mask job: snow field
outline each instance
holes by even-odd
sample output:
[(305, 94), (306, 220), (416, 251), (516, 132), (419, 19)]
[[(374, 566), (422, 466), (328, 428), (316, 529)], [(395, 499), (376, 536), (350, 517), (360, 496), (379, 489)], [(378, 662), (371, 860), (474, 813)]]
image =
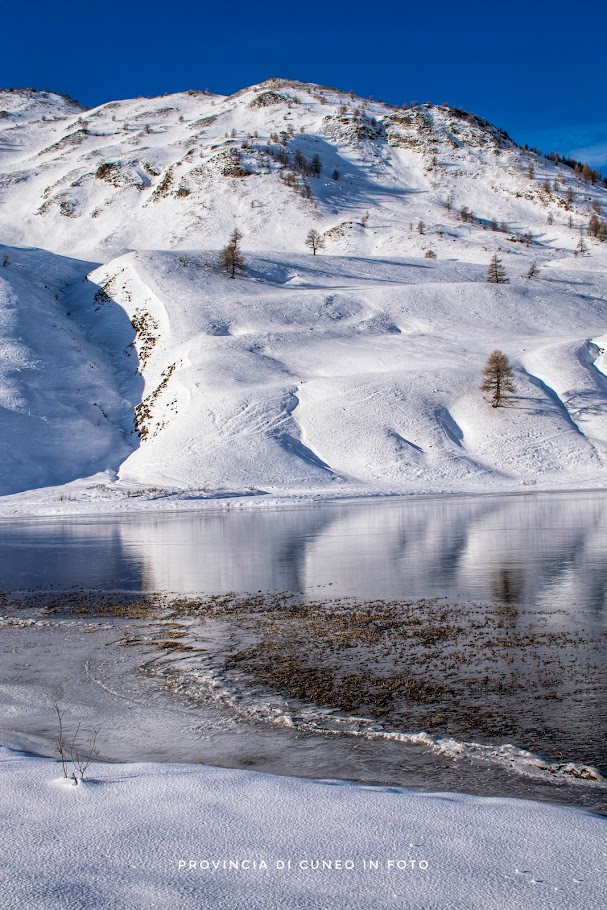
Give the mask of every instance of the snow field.
[(605, 819), (581, 811), (512, 799), (492, 799), (282, 777), (191, 765), (94, 765), (90, 779), (77, 787), (61, 779), (59, 763), (1, 749), (1, 798), (4, 814), (20, 815), (3, 850), (4, 880), (10, 883), (10, 907), (43, 910), (87, 907), (122, 908), (167, 907), (221, 910), (322, 907), (337, 910), (432, 907), (459, 910), (563, 910), (602, 907), (607, 897)]

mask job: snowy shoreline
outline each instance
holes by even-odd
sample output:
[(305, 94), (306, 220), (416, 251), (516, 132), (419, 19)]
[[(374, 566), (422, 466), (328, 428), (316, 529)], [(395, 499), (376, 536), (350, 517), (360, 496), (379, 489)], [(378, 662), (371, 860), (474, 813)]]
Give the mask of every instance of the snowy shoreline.
[(3, 867), (11, 888), (11, 908), (33, 910), (88, 907), (165, 907), (219, 910), (286, 908), (345, 910), (425, 907), (495, 910), (575, 910), (602, 906), (607, 898), (605, 819), (584, 811), (521, 800), (414, 791), (329, 780), (308, 780), (196, 765), (94, 764), (90, 779), (77, 786), (63, 780), (59, 762), (0, 748), (0, 801), (5, 817), (19, 821), (4, 829)]
[(0, 520), (36, 518), (105, 516), (155, 512), (159, 513), (239, 510), (269, 510), (302, 509), (318, 506), (352, 506), (384, 503), (393, 505), (410, 502), (489, 498), (599, 494), (607, 492), (604, 476), (598, 477), (595, 485), (581, 486), (574, 481), (569, 484), (542, 486), (538, 484), (507, 485), (484, 489), (420, 490), (342, 489), (338, 491), (325, 488), (305, 491), (297, 490), (276, 491), (272, 490), (238, 491), (218, 490), (203, 494), (196, 491), (161, 489), (150, 492), (147, 488), (124, 484), (110, 484), (104, 474), (101, 478), (90, 478), (63, 486), (29, 490), (21, 493), (0, 497)]

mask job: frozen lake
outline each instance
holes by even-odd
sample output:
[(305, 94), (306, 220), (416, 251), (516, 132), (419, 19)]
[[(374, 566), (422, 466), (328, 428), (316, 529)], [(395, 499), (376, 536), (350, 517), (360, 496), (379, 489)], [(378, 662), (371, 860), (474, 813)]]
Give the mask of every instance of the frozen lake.
[[(607, 775), (607, 701), (604, 690), (607, 631), (607, 496), (594, 492), (528, 496), (439, 498), (285, 509), (121, 516), (108, 518), (7, 520), (0, 523), (0, 587), (5, 594), (0, 681), (0, 736), (6, 743), (53, 755), (55, 735), (53, 701), (64, 705), (69, 723), (98, 728), (103, 758), (196, 761), (308, 776), (341, 777), (430, 788), (553, 799), (607, 811), (607, 789), (600, 781), (578, 779), (587, 765)], [(113, 605), (142, 593), (182, 599), (169, 623), (163, 610), (102, 612), (98, 598), (110, 596)], [(376, 687), (360, 695), (360, 711), (352, 710), (352, 688), (363, 693), (366, 679), (382, 680), (392, 695), (380, 701)], [(210, 611), (205, 595), (258, 595), (257, 600), (224, 601)], [(422, 639), (411, 623), (416, 616), (433, 632)], [(287, 652), (290, 661), (283, 673), (274, 669)], [(288, 603), (312, 605), (288, 614)], [(363, 620), (374, 635), (359, 632)], [(306, 676), (318, 683), (306, 689)]]

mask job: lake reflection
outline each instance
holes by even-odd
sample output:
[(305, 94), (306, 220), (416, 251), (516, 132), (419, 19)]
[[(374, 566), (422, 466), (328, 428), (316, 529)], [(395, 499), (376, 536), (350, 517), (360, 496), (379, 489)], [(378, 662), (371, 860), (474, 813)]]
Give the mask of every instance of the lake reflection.
[(607, 495), (596, 493), (436, 499), (341, 505), (326, 505), (296, 509), (120, 515), (100, 518), (4, 521), (0, 523), (0, 585), (4, 591), (45, 587), (170, 592), (187, 594), (264, 591), (292, 591), (314, 599), (325, 594), (363, 598), (413, 598), (428, 596), (528, 604), (555, 611), (555, 623), (565, 610), (569, 618), (603, 623), (607, 604)]

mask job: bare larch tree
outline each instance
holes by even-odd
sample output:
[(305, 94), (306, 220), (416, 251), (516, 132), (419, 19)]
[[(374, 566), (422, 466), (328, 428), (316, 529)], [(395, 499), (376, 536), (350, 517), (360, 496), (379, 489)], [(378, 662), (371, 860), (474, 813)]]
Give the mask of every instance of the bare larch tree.
[(220, 262), (222, 267), (231, 278), (235, 278), (235, 272), (244, 270), (244, 260), (240, 248), (240, 242), (242, 238), (241, 232), (235, 228), (232, 233), (228, 244), (221, 250), (220, 257)]
[(496, 408), (512, 393), (516, 391), (513, 372), (507, 355), (499, 350), (494, 350), (489, 356), (486, 364), (482, 372), (482, 381), (479, 389), (484, 392), (490, 392), (492, 406)]
[(305, 242), (308, 247), (313, 253), (315, 256), (318, 249), (323, 249), (325, 244), (324, 238), (320, 234), (319, 232), (314, 229), (311, 229), (308, 234)]
[(510, 283), (508, 277), (507, 279), (506, 272), (501, 261), (496, 252), (491, 259), (487, 274), (487, 283), (504, 284)]

